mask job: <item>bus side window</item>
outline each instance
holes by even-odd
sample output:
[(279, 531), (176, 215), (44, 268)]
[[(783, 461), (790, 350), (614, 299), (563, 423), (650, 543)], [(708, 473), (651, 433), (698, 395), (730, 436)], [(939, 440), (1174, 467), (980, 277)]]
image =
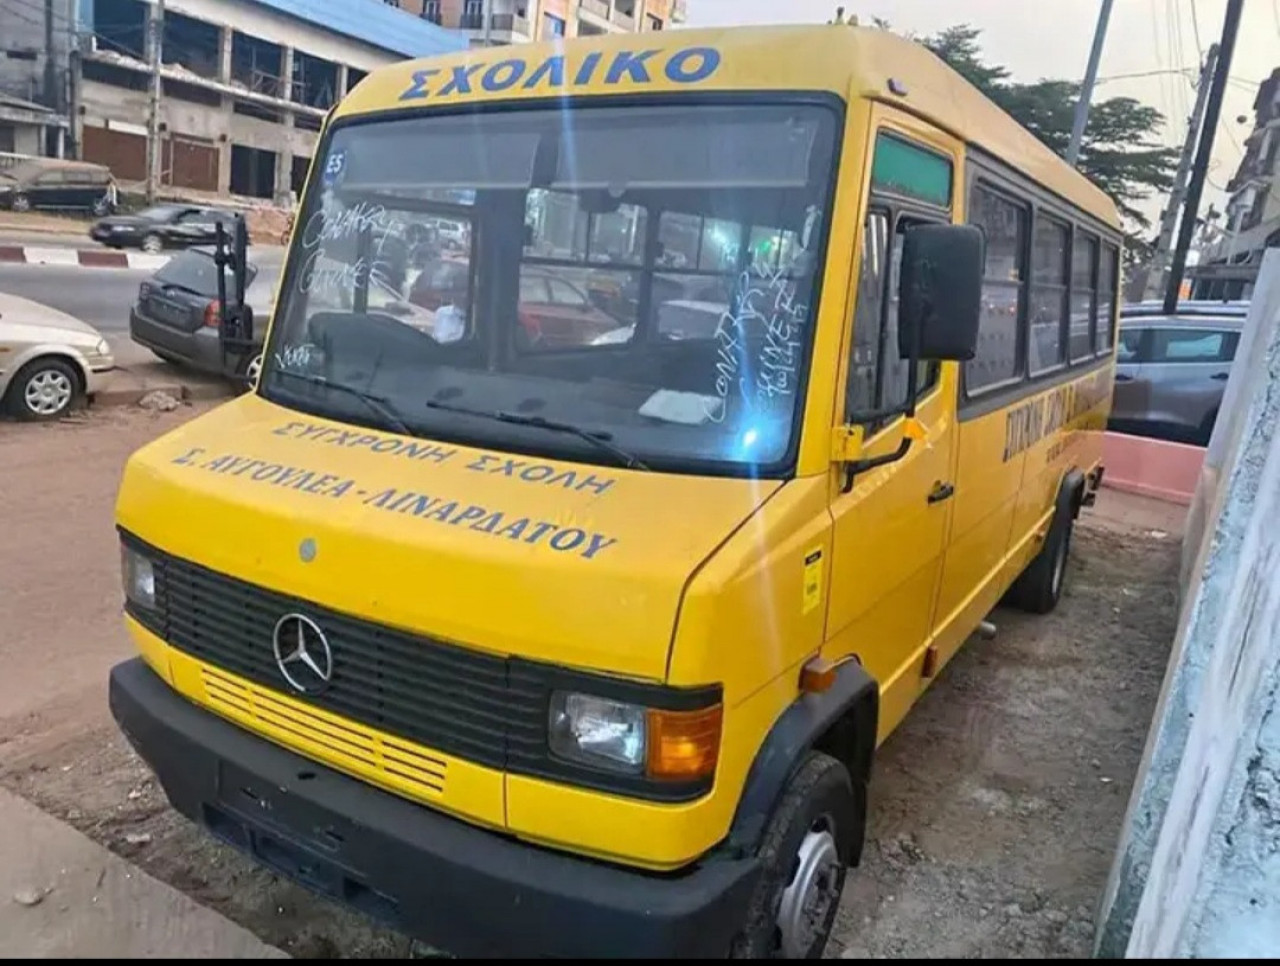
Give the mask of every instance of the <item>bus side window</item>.
[(1028, 215), (1024, 207), (980, 186), (975, 186), (971, 199), (969, 221), (982, 229), (986, 238), (986, 257), (982, 296), (983, 300), (976, 357), (964, 365), (965, 389), (969, 394), (1018, 379), (1020, 372), (1018, 337), (1021, 317), (1025, 311), (1022, 297), (1026, 276), (1023, 254), (1027, 235)]
[[(879, 408), (884, 409), (905, 405), (908, 386), (909, 364), (899, 353), (898, 321), (900, 274), (905, 232), (930, 221), (899, 216), (896, 223), (890, 253), (885, 316), (880, 353), (880, 391)], [(935, 363), (920, 361), (918, 365), (916, 398), (920, 398), (934, 386), (939, 368)]]
[[(896, 221), (891, 242), (889, 236), (890, 212), (871, 211), (866, 222), (854, 322), (854, 330), (847, 385), (845, 417), (847, 422), (867, 422), (866, 414), (905, 405), (908, 380), (908, 363), (898, 354), (898, 290), (905, 231), (926, 221), (899, 216)], [(923, 395), (936, 380), (936, 366), (922, 361), (917, 383), (917, 396)]]
[(873, 211), (868, 214), (864, 230), (861, 267), (858, 278), (853, 335), (846, 392), (845, 416), (847, 421), (855, 421), (858, 414), (873, 411), (876, 407), (876, 373), (882, 325), (886, 269), (888, 212)]

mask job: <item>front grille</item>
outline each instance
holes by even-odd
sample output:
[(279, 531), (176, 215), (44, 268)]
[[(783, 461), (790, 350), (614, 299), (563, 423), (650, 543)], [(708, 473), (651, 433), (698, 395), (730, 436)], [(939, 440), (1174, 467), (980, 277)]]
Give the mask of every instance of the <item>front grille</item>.
[(202, 681), (212, 708), (227, 717), (259, 730), (273, 732), (292, 747), (313, 752), (349, 772), (368, 774), (388, 786), (407, 786), (421, 797), (436, 798), (444, 792), (448, 766), (446, 761), (406, 742), (383, 736), (325, 712), (310, 710), (299, 702), (287, 699), (216, 669), (205, 666), (201, 670)]
[[(489, 767), (656, 801), (688, 801), (708, 792), (712, 777), (684, 782), (653, 781), (641, 775), (601, 771), (550, 754), (547, 731), (550, 696), (554, 689), (580, 691), (657, 708), (687, 709), (720, 701), (720, 687), (679, 689), (618, 679), (519, 658), (503, 658), (370, 622), (225, 575), (165, 553), (123, 532), (122, 539), (154, 562), (156, 606), (152, 612), (130, 605), (129, 614), (172, 647), (236, 678), (205, 672), (206, 692), (230, 716), (248, 725), (269, 724), (280, 734), (323, 736), (324, 756), (384, 769), (406, 767), (417, 771), (399, 777), (428, 786), (442, 785), (445, 776), (430, 752), (439, 752)], [(273, 650), (274, 629), (282, 617), (294, 613), (307, 616), (323, 630), (334, 658), (329, 686), (319, 693), (297, 694), (282, 675)], [(374, 731), (406, 743), (378, 744)], [(247, 690), (237, 679), (259, 686)]]
[(507, 660), (384, 627), (228, 577), (181, 559), (165, 556), (157, 561), (156, 585), (161, 634), (171, 645), (192, 656), (271, 689), (291, 693), (275, 661), (272, 641), (276, 624), (286, 613), (304, 613), (323, 629), (334, 656), (332, 681), (323, 693), (294, 696), (299, 700), (396, 736), (488, 766), (505, 768), (509, 738), (521, 745), (545, 745), (545, 698), (535, 690), (509, 688)]

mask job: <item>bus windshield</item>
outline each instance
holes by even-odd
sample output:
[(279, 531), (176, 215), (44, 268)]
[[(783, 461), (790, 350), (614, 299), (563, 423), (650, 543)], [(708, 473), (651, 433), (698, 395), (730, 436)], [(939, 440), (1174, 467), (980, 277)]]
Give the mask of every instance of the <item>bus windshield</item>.
[(334, 127), (317, 162), (294, 242), (260, 381), (263, 395), (283, 405), (367, 425), (389, 411), (399, 430), (470, 445), (601, 462), (612, 457), (579, 433), (548, 433), (546, 423), (566, 423), (653, 467), (687, 472), (779, 472), (791, 455), (813, 327), (818, 258), (829, 212), (837, 114), (815, 104), (718, 104), (531, 109), (355, 120)]

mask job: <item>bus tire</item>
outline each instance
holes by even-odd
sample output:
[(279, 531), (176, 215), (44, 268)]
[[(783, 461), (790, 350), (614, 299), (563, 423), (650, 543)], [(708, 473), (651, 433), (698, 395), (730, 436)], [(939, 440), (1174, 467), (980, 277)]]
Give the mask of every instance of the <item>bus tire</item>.
[(748, 904), (743, 929), (730, 948), (729, 959), (821, 959), (838, 910), (847, 870), (853, 853), (856, 817), (860, 814), (858, 788), (865, 799), (865, 785), (854, 781), (845, 765), (827, 754), (809, 751), (791, 777), (767, 825), (756, 853), (762, 868), (760, 879)]
[(1046, 614), (1054, 610), (1061, 598), (1064, 584), (1073, 527), (1071, 514), (1063, 512), (1061, 507), (1050, 526), (1050, 530), (1040, 551), (1014, 583), (1009, 594), (1009, 602), (1019, 609), (1036, 614)]

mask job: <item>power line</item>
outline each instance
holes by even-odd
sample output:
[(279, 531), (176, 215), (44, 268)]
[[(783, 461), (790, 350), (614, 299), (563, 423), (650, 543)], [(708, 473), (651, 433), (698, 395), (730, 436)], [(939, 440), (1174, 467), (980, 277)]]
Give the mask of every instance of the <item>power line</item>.
[(1187, 76), (1197, 73), (1198, 68), (1192, 67), (1184, 67), (1182, 68), (1170, 68), (1113, 75), (1098, 78), (1095, 83), (1169, 75), (1173, 74)]
[(1196, 4), (1196, 0), (1190, 0), (1190, 8), (1194, 39), (1199, 58), (1203, 63), (1204, 57), (1204, 52), (1200, 37)]

